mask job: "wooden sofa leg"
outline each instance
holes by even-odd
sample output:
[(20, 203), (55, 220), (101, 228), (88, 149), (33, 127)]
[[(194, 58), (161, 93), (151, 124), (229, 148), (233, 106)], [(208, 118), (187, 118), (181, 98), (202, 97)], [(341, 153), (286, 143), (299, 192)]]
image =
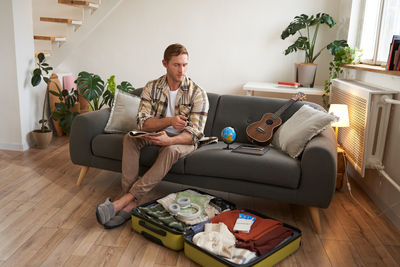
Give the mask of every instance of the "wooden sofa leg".
[(322, 232), (320, 219), (319, 210), (317, 207), (309, 207), (309, 210), (311, 214), (312, 219), (315, 229), (317, 233), (317, 234), (321, 234)]
[(80, 185), (87, 172), (89, 168), (88, 166), (81, 166), (81, 170), (79, 176), (79, 177), (76, 184), (77, 186), (81, 186)]

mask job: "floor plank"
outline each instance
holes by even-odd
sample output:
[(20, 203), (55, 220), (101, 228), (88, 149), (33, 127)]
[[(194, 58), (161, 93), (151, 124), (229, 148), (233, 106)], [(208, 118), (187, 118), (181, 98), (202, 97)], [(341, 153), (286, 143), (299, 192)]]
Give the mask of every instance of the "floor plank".
[[(107, 197), (114, 199), (120, 195), (120, 174), (108, 171), (91, 168), (81, 186), (77, 187), (75, 183), (81, 167), (73, 165), (69, 158), (68, 138), (55, 138), (47, 149), (32, 149), (22, 152), (0, 150), (0, 200), (4, 203), (0, 208), (0, 266), (152, 266), (156, 267), (169, 266), (199, 266), (184, 255), (184, 251), (176, 252), (153, 243), (131, 229), (130, 224), (108, 231), (96, 222), (95, 207)], [(329, 208), (320, 210), (323, 231), (321, 235), (316, 234), (307, 207), (213, 190), (198, 189), (234, 202), (240, 208), (251, 209), (299, 228), (302, 232), (302, 244), (299, 250), (276, 266), (297, 266), (400, 266), (400, 232), (358, 186), (352, 182), (353, 195), (372, 216), (363, 210), (350, 196), (346, 189), (336, 193)], [(185, 189), (184, 185), (162, 182), (144, 197), (142, 203)]]

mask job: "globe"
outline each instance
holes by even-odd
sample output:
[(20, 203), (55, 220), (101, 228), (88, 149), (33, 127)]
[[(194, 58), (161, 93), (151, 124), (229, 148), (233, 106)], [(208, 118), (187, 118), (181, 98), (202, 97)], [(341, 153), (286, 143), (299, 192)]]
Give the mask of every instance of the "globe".
[(236, 138), (236, 132), (233, 127), (225, 127), (221, 132), (221, 137), (224, 143), (226, 143), (228, 146), (225, 148), (229, 150), (229, 145), (235, 142)]

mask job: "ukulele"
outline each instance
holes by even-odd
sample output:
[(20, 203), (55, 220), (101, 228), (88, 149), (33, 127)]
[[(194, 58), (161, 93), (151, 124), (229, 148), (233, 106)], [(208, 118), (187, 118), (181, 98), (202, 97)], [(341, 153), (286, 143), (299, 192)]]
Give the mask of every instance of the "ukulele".
[(253, 123), (249, 125), (246, 129), (247, 136), (250, 142), (258, 145), (265, 146), (269, 145), (271, 143), (273, 134), (282, 123), (280, 116), (285, 111), (293, 104), (297, 101), (301, 100), (305, 98), (305, 94), (299, 91), (295, 96), (290, 99), (286, 104), (281, 107), (274, 113), (268, 113), (264, 114), (261, 120)]

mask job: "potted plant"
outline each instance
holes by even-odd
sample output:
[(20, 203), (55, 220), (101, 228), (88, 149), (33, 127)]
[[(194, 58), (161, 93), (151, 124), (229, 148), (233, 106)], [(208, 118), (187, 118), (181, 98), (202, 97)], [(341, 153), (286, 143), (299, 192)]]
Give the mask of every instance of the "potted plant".
[(329, 64), (329, 76), (328, 80), (325, 80), (324, 85), (324, 93), (322, 96), (324, 108), (329, 109), (328, 98), (330, 92), (330, 88), (333, 79), (338, 78), (341, 73), (343, 73), (343, 68), (342, 70), (343, 65), (348, 64), (356, 64), (360, 63), (361, 54), (361, 50), (351, 48), (348, 46), (337, 49), (333, 46), (328, 46), (328, 49), (332, 54), (334, 56), (332, 60)]
[[(73, 119), (80, 114), (75, 107), (77, 106), (78, 95), (78, 91), (72, 88), (70, 91), (65, 89), (61, 90), (57, 85), (57, 92), (50, 90), (49, 92), (57, 97), (61, 101), (54, 104), (55, 106), (55, 111), (51, 115), (54, 120), (59, 121), (59, 124), (63, 132), (69, 135)], [(79, 105), (78, 108), (79, 110)]]
[(95, 74), (83, 71), (79, 73), (76, 81), (78, 89), (80, 93), (89, 103), (91, 110), (99, 110), (105, 105), (112, 107), (115, 92), (116, 88), (126, 92), (131, 92), (136, 89), (127, 81), (123, 81), (120, 85), (116, 86), (115, 80), (115, 76), (113, 75), (108, 79), (106, 83), (102, 80), (100, 76)]
[(299, 36), (297, 40), (284, 51), (285, 55), (301, 50), (305, 52), (305, 58), (304, 63), (296, 63), (296, 81), (300, 83), (303, 86), (313, 87), (315, 79), (316, 65), (314, 62), (325, 48), (334, 46), (336, 50), (342, 47), (348, 46), (346, 40), (336, 40), (316, 51), (316, 42), (319, 30), (321, 24), (324, 24), (331, 28), (336, 24), (335, 20), (329, 15), (325, 13), (316, 13), (318, 14), (309, 16), (304, 14), (295, 17), (293, 21), (288, 25), (281, 35), (283, 40), (292, 35), (298, 34)]
[[(48, 146), (51, 141), (52, 137), (52, 130), (48, 126), (48, 121), (45, 117), (45, 113), (47, 100), (48, 96), (48, 87), (47, 85), (42, 109), (42, 117), (39, 121), (40, 126), (41, 125), (40, 129), (34, 130), (32, 133), (36, 146), (40, 148), (44, 148)], [(48, 75), (53, 68), (49, 66), (43, 53), (39, 53), (37, 57), (38, 61), (37, 63), (38, 67), (34, 69), (32, 78), (31, 79), (31, 83), (33, 87), (38, 86), (43, 79), (48, 86), (50, 79), (46, 76), (44, 74)]]

